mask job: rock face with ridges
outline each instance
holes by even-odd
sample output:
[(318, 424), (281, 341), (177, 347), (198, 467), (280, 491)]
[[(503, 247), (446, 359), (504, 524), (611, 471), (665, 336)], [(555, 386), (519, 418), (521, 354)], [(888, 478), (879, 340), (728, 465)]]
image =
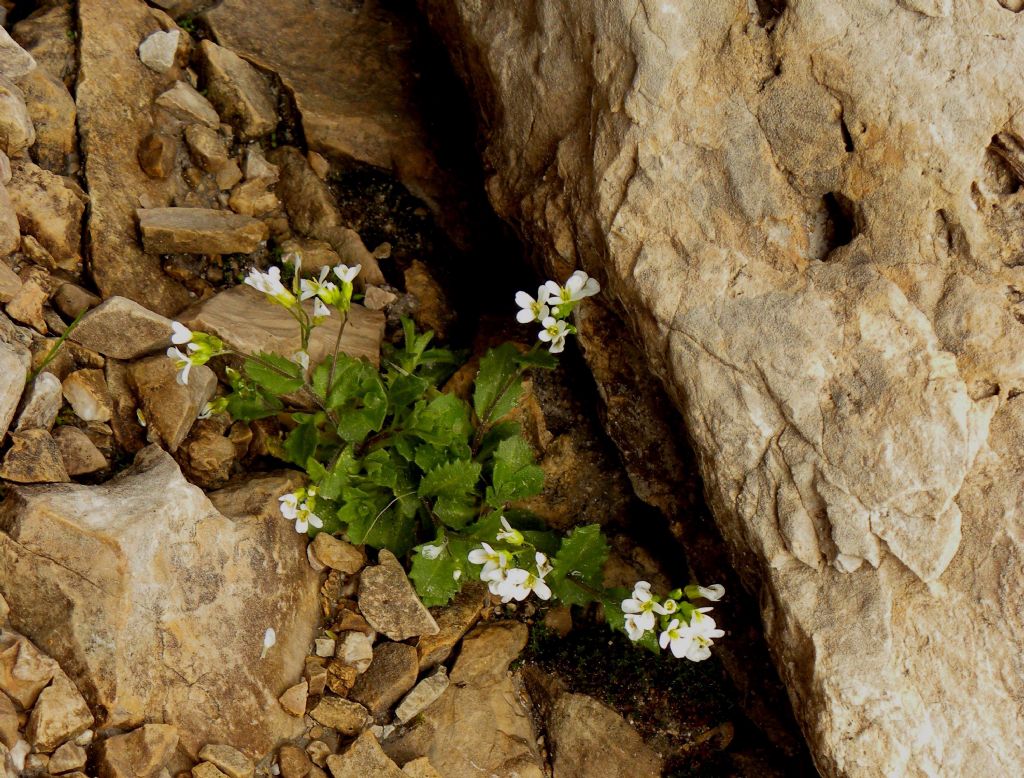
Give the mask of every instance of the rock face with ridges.
[(137, 212), (143, 242), (147, 252), (156, 254), (169, 253), (220, 254), (237, 253), (249, 253), (255, 250), (268, 234), (267, 225), (251, 217), (220, 210), (184, 207), (141, 209)]
[(687, 421), (717, 521), (749, 586), (759, 589), (768, 638), (821, 772), (853, 776), (1006, 773), (1024, 761), (1024, 729), (1013, 702), (1024, 695), (1021, 611), (1006, 608), (1024, 593), (1020, 443), (1024, 435), (1024, 278), (1020, 256), (1024, 128), (1015, 110), (1024, 63), (1024, 27), (1005, 3), (832, 2), (750, 3), (740, 0), (653, 4), (556, 2), (544, 4), (421, 1), (483, 106), (491, 202), (545, 254), (549, 272), (562, 279), (579, 265), (601, 278), (609, 299), (618, 299)]
[[(305, 654), (317, 622), (317, 578), (305, 560), (303, 538), (276, 514), (277, 495), (295, 487), (287, 476), (265, 476), (207, 496), (185, 481), (172, 458), (153, 446), (140, 453), (131, 468), (100, 487), (62, 486), (10, 488), (0, 510), (0, 574), (13, 625), (61, 663), (99, 715), (97, 726), (128, 728), (154, 719), (177, 726), (182, 746), (193, 756), (210, 742), (236, 743), (260, 756), (279, 739), (299, 735), (302, 723), (282, 710), (276, 700), (281, 691), (301, 677)], [(276, 629), (277, 643), (261, 658), (266, 628)]]

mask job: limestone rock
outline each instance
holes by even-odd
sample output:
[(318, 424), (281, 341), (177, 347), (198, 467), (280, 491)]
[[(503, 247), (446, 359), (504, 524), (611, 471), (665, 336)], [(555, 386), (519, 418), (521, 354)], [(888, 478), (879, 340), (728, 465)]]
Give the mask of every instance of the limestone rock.
[(411, 760), (402, 766), (402, 772), (406, 775), (412, 778), (444, 778), (435, 770), (426, 756)]
[[(288, 476), (263, 476), (207, 496), (184, 480), (170, 456), (152, 446), (138, 455), (133, 466), (103, 485), (10, 489), (0, 520), (0, 570), (15, 627), (36, 638), (64, 667), (75, 668), (75, 681), (95, 709), (105, 713), (99, 727), (127, 727), (157, 717), (179, 728), (183, 747), (193, 758), (202, 746), (212, 741), (236, 743), (251, 757), (266, 753), (278, 739), (299, 736), (303, 725), (276, 705), (277, 691), (301, 673), (306, 648), (318, 623), (317, 579), (302, 557), (303, 541), (276, 513), (277, 496), (296, 488)], [(278, 637), (274, 647), (260, 659), (265, 629), (273, 625)]]
[(374, 629), (385, 634), (390, 640), (399, 641), (421, 635), (433, 635), (439, 633), (437, 623), (419, 599), (401, 564), (390, 551), (383, 549), (379, 553), (378, 564), (364, 569), (360, 577), (358, 594), (360, 611)]
[(161, 31), (155, 32), (146, 37), (139, 46), (138, 52), (141, 62), (157, 73), (165, 73), (173, 67), (179, 43), (180, 31), (176, 29), (169, 31)]
[(154, 312), (134, 301), (120, 296), (113, 296), (91, 310), (81, 320), (70, 336), (72, 340), (105, 356), (123, 360), (133, 359), (168, 348), (172, 331), (171, 320)]
[(320, 532), (311, 543), (313, 553), (320, 562), (329, 568), (343, 572), (350, 576), (355, 575), (362, 569), (366, 562), (365, 553), (357, 547), (326, 532)]
[(54, 775), (79, 770), (84, 770), (87, 760), (87, 754), (85, 749), (73, 742), (66, 742), (55, 750), (51, 756), (48, 766), (49, 772)]
[(31, 327), (41, 334), (46, 334), (48, 329), (44, 315), (43, 307), (48, 300), (50, 285), (50, 275), (40, 267), (30, 266), (23, 268), (21, 275), (22, 284), (12, 298), (5, 307), (7, 314), (13, 319)]
[(216, 129), (220, 123), (220, 118), (210, 102), (191, 85), (183, 81), (176, 81), (172, 87), (158, 96), (155, 101), (156, 105), (164, 109), (177, 118), (189, 122), (198, 122), (212, 129)]
[(142, 209), (138, 211), (139, 224), (146, 251), (154, 253), (184, 253), (207, 254), (252, 253), (268, 235), (267, 226), (253, 218), (229, 212), (209, 209), (177, 207)]
[(70, 476), (76, 476), (90, 474), (106, 469), (109, 465), (105, 456), (92, 441), (87, 433), (76, 427), (63, 425), (52, 431), (52, 436), (57, 446), (66, 470)]
[(165, 179), (173, 172), (177, 156), (178, 144), (177, 138), (163, 132), (155, 131), (148, 134), (140, 141), (137, 154), (140, 167), (150, 178), (159, 179)]
[(209, 762), (201, 762), (191, 769), (191, 774), (193, 778), (226, 778), (225, 774), (213, 764)]
[(65, 283), (60, 285), (51, 299), (53, 305), (61, 314), (71, 320), (99, 305), (101, 301), (97, 296), (77, 285), (72, 283)]
[(215, 173), (222, 169), (229, 161), (227, 146), (225, 141), (219, 133), (201, 124), (192, 124), (185, 128), (185, 138), (193, 158), (198, 165), (208, 172)]
[(32, 55), (39, 68), (60, 79), (70, 88), (76, 65), (75, 43), (67, 33), (75, 27), (70, 5), (56, 4), (42, 7), (15, 24), (12, 30), (12, 38)]
[(193, 367), (190, 372), (188, 383), (184, 385), (178, 382), (174, 359), (158, 355), (134, 363), (130, 369), (130, 376), (151, 434), (172, 452), (176, 451), (188, 433), (206, 403), (212, 398), (217, 382), (216, 376), (210, 368), (204, 365)]
[[(443, 290), (424, 263), (415, 259), (404, 273), (405, 287), (407, 292), (416, 298), (416, 305), (413, 310), (414, 319), (421, 329), (431, 329), (443, 338), (453, 324), (455, 316)], [(373, 283), (383, 283), (383, 276), (381, 280)]]
[(312, 718), (324, 726), (335, 730), (345, 736), (352, 736), (358, 734), (370, 725), (370, 718), (365, 708), (360, 704), (338, 697), (326, 695), (320, 701), (309, 713)]
[(175, 727), (170, 725), (150, 723), (126, 734), (113, 736), (102, 741), (99, 746), (98, 768), (100, 778), (157, 778), (172, 755), (179, 741), (179, 734)]
[[(20, 247), (20, 228), (16, 212), (11, 201), (5, 186), (0, 186), (0, 257), (9, 255)], [(1, 263), (3, 267), (2, 293), (6, 300), (0, 299), (5, 302), (13, 297), (20, 285), (20, 281), (15, 284), (16, 275), (5, 263)]]
[(192, 428), (179, 450), (178, 460), (190, 481), (205, 488), (217, 488), (224, 485), (229, 479), (238, 456), (235, 444), (211, 421), (200, 420)]
[(28, 350), (19, 344), (13, 344), (7, 343), (0, 339), (0, 376), (4, 377), (0, 381), (0, 442), (4, 436), (17, 409), (25, 384), (30, 364), (30, 356)]
[(289, 688), (284, 692), (279, 699), (280, 704), (285, 711), (294, 716), (300, 717), (305, 714), (309, 685), (307, 681), (303, 681)]
[(10, 433), (11, 446), (6, 453), (0, 466), (0, 478), (19, 483), (48, 483), (67, 482), (69, 478), (58, 448), (49, 431), (42, 429), (30, 429)]
[[(582, 262), (618, 301), (687, 423), (715, 518), (750, 591), (758, 591), (772, 652), (823, 775), (1003, 774), (1024, 760), (1022, 723), (1004, 702), (1023, 695), (1017, 650), (1023, 617), (998, 605), (1021, 598), (1021, 570), (1019, 450), (1024, 362), (1014, 345), (1022, 335), (1017, 205), (1023, 135), (1019, 118), (1006, 111), (1019, 87), (1015, 71), (977, 71), (978, 49), (1013, 18), (999, 2), (962, 17), (951, 3), (897, 2), (842, 7), (820, 0), (783, 4), (732, 2), (651, 7), (637, 29), (631, 8), (604, 0), (581, 15), (569, 0), (550, 6), (542, 23), (523, 4), (421, 1), (484, 105), (491, 202), (544, 254), (548, 272), (561, 279)], [(1023, 43), (1010, 36), (985, 53), (985, 61), (1017, 61)], [(980, 602), (989, 614), (966, 630), (948, 619), (949, 611), (976, 612)], [(979, 656), (987, 671), (965, 672)]]
[(281, 243), (281, 248), (284, 255), (294, 253), (301, 257), (303, 274), (317, 275), (322, 267), (332, 267), (342, 262), (340, 256), (326, 241), (303, 238), (291, 238)]
[(17, 80), (27, 75), (36, 69), (36, 63), (32, 56), (13, 40), (5, 29), (0, 28), (0, 75), (8, 79)]
[(42, 167), (59, 175), (67, 172), (69, 160), (76, 151), (77, 132), (76, 125), (77, 110), (73, 99), (63, 81), (42, 69), (37, 69), (18, 83), (24, 94), (27, 109), (35, 130), (35, 141), (31, 148), (33, 159)]
[(98, 369), (83, 369), (71, 373), (62, 383), (62, 393), (78, 417), (85, 421), (96, 421), (105, 422), (110, 420), (113, 409), (113, 403), (103, 375), (103, 371)]
[[(290, 356), (302, 347), (294, 318), (284, 309), (267, 300), (264, 295), (245, 285), (237, 285), (183, 312), (178, 319), (192, 329), (213, 334), (240, 351), (247, 353), (270, 352)], [(383, 337), (384, 317), (380, 312), (371, 312), (355, 303), (350, 310), (341, 341), (341, 350), (350, 356), (364, 357), (377, 366), (380, 359), (380, 344)], [(332, 353), (337, 336), (339, 323), (335, 316), (313, 331), (309, 346), (311, 364), (317, 364)]]
[(32, 708), (41, 692), (51, 681), (56, 673), (62, 672), (56, 662), (44, 654), (27, 638), (8, 630), (0, 634), (0, 690), (25, 710)]
[(232, 746), (216, 744), (211, 744), (206, 746), (200, 751), (199, 758), (207, 761), (214, 765), (222, 772), (232, 778), (252, 778), (254, 771), (254, 766), (251, 760)]
[(275, 194), (267, 190), (265, 182), (259, 179), (246, 181), (235, 186), (232, 190), (229, 200), (229, 205), (233, 211), (240, 214), (252, 216), (262, 216), (275, 210), (280, 206), (280, 202)]
[(408, 723), (438, 699), (446, 691), (450, 684), (450, 680), (444, 667), (440, 667), (437, 671), (422, 680), (405, 696), (395, 710), (395, 717), (403, 723)]
[(50, 254), (59, 267), (72, 272), (78, 272), (81, 267), (81, 226), (85, 205), (78, 189), (63, 178), (28, 162), (18, 161), (13, 164), (13, 178), (7, 189), (15, 209), (22, 232), (33, 236)]
[(22, 284), (20, 277), (4, 262), (0, 261), (0, 303), (5, 303), (9, 302), (16, 297), (21, 288)]
[(404, 643), (383, 642), (374, 648), (372, 661), (367, 671), (358, 677), (349, 695), (351, 699), (364, 705), (378, 722), (384, 721), (393, 705), (401, 699), (416, 683), (418, 672), (418, 661), (415, 647)]
[(32, 145), (35, 139), (35, 132), (27, 109), (22, 91), (11, 81), (4, 76), (0, 76), (0, 148), (10, 157), (15, 157)]
[(78, 4), (79, 50), (80, 67), (76, 93), (82, 149), (85, 159), (85, 174), (91, 198), (89, 226), (92, 276), (104, 298), (118, 294), (141, 303), (159, 313), (171, 316), (190, 302), (186, 289), (163, 272), (158, 257), (144, 253), (138, 242), (135, 210), (143, 197), (148, 204), (165, 205), (187, 189), (177, 173), (165, 179), (150, 179), (138, 165), (133, 150), (126, 153), (124, 145), (110, 142), (112, 138), (142, 138), (152, 130), (152, 101), (166, 86), (166, 77), (149, 70), (137, 57), (137, 44), (161, 27), (147, 5), (131, 0), (84, 0)]
[(300, 748), (291, 744), (285, 744), (278, 750), (278, 765), (279, 763), (282, 778), (305, 778), (309, 773), (313, 765), (308, 755)]
[(62, 400), (62, 386), (60, 380), (51, 373), (45, 372), (38, 375), (25, 392), (22, 399), (15, 429), (19, 431), (30, 429), (51, 429), (59, 412)]
[(232, 51), (217, 45), (209, 40), (204, 40), (199, 45), (198, 52), (210, 99), (222, 117), (237, 127), (242, 137), (248, 139), (257, 138), (270, 132), (277, 126), (277, 115), (274, 97), (264, 77), (255, 68)]
[(60, 744), (75, 737), (93, 725), (94, 719), (80, 692), (63, 671), (57, 671), (52, 681), (39, 695), (32, 710), (26, 729), (26, 737), (36, 750), (49, 754)]
[(353, 667), (357, 673), (364, 673), (371, 664), (374, 655), (372, 638), (364, 633), (356, 630), (344, 632), (339, 642), (336, 653), (337, 658), (347, 665)]
[(364, 778), (371, 775), (383, 778), (403, 778), (403, 773), (398, 767), (384, 752), (375, 736), (369, 732), (363, 732), (344, 753), (328, 757), (327, 764), (333, 778)]
[(19, 731), (21, 727), (17, 708), (10, 698), (5, 694), (0, 693), (0, 743), (9, 749), (14, 747), (20, 738)]

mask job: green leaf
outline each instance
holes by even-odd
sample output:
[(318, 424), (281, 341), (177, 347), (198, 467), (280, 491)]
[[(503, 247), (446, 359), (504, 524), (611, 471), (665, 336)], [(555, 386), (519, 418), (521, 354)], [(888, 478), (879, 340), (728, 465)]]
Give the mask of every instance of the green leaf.
[(246, 359), (243, 366), (246, 375), (264, 389), (274, 395), (283, 395), (298, 391), (303, 385), (303, 374), (300, 366), (279, 355), (266, 353), (259, 353), (258, 360), (251, 358)]
[[(414, 583), (417, 592), (424, 604), (429, 607), (447, 604), (460, 589), (463, 583), (470, 574), (467, 557), (470, 545), (467, 541), (456, 538), (445, 538), (443, 533), (432, 543), (418, 546), (412, 558), (412, 565), (409, 576)], [(441, 551), (432, 559), (425, 557), (422, 552), (425, 546), (430, 546), (434, 549), (441, 545)]]
[(598, 590), (602, 588), (601, 572), (608, 555), (608, 546), (599, 525), (588, 525), (575, 528), (563, 541), (562, 545), (552, 561), (553, 568), (547, 580), (554, 593), (565, 603), (583, 605), (595, 600), (594, 595), (585, 588), (575, 585), (574, 582), (581, 582), (591, 589)]
[(546, 350), (539, 350), (530, 352), (520, 355), (519, 362), (522, 367), (527, 368), (536, 368), (549, 370), (556, 369), (558, 362), (555, 355)]
[(473, 430), (469, 415), (468, 405), (461, 399), (449, 394), (440, 394), (424, 406), (420, 406), (413, 415), (407, 428), (408, 433), (416, 436), (428, 443), (447, 445), (460, 440), (468, 442)]
[[(338, 421), (337, 433), (342, 439), (349, 442), (361, 441), (371, 432), (380, 431), (387, 414), (387, 394), (377, 370), (368, 362), (339, 353), (332, 387), (326, 387), (327, 379), (322, 372), (324, 365), (319, 366), (314, 377), (314, 387), (325, 387), (327, 408), (337, 412)], [(329, 365), (326, 369), (328, 377), (330, 370)]]
[(481, 442), (477, 459), (481, 461), (485, 461), (493, 455), (499, 445), (503, 440), (521, 435), (522, 427), (519, 422), (511, 421), (498, 423), (492, 426), (484, 436)]
[(480, 367), (476, 380), (473, 401), (474, 409), (481, 424), (486, 425), (503, 417), (514, 408), (522, 392), (522, 387), (519, 375), (520, 354), (513, 344), (505, 343), (499, 347), (489, 350), (481, 360)]
[(476, 517), (478, 513), (478, 507), (475, 495), (458, 495), (456, 496), (441, 496), (434, 502), (433, 511), (447, 526), (457, 530), (462, 528)]
[(428, 472), (420, 482), (418, 493), (419, 497), (460, 497), (474, 492), (481, 473), (481, 464), (465, 460), (458, 460), (453, 462), (441, 465)]
[(394, 372), (388, 376), (388, 401), (390, 409), (394, 412), (403, 411), (420, 399), (431, 385), (421, 377)]
[(349, 489), (342, 496), (343, 503), (337, 512), (338, 519), (346, 525), (346, 531), (350, 541), (356, 544), (366, 544), (376, 548), (387, 548), (398, 556), (406, 554), (415, 542), (415, 519), (403, 515), (396, 507), (396, 500), (388, 493), (381, 491), (367, 493), (363, 490)]
[(353, 477), (362, 469), (355, 457), (351, 446), (340, 451), (329, 469), (321, 468), (324, 474), (320, 479), (313, 473), (313, 468), (309, 468), (309, 474), (317, 484), (321, 495), (325, 498), (333, 500), (338, 498), (344, 489), (350, 487)]
[(500, 508), (509, 502), (534, 496), (542, 492), (544, 484), (544, 471), (534, 463), (534, 454), (529, 444), (522, 437), (514, 437), (503, 440), (498, 446), (494, 455), (495, 462), (492, 477), (492, 487), (487, 489), (487, 503), (495, 508)]
[(241, 387), (228, 396), (226, 409), (232, 418), (237, 420), (248, 421), (260, 419), (275, 415), (283, 408), (283, 403), (276, 397), (255, 389)]
[(319, 439), (318, 424), (318, 419), (316, 415), (308, 416), (301, 414), (295, 414), (294, 418), (302, 422), (290, 432), (284, 444), (284, 449), (289, 461), (304, 468), (308, 460), (315, 455)]

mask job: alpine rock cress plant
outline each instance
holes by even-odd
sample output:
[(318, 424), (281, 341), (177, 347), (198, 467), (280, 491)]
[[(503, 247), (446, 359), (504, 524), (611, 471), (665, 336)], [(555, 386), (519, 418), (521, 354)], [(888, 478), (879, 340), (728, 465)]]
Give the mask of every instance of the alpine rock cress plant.
[[(432, 332), (417, 333), (409, 320), (403, 320), (404, 346), (386, 348), (381, 369), (342, 353), (339, 347), (360, 266), (325, 268), (314, 278), (301, 278), (299, 257), (292, 256), (296, 272), (287, 286), (278, 267), (251, 271), (244, 281), (295, 317), (302, 348), (290, 358), (271, 353), (240, 354), (212, 335), (192, 331), (175, 321), (169, 355), (176, 362), (178, 382), (186, 384), (192, 367), (229, 354), (241, 359), (241, 369), (224, 368), (231, 391), (207, 404), (200, 416), (224, 413), (243, 421), (285, 414), (293, 423), (279, 454), (308, 474), (309, 485), (280, 498), (280, 514), (301, 533), (328, 532), (411, 559), (410, 578), (427, 606), (447, 604), (467, 579), (478, 578), (504, 603), (535, 597), (575, 605), (602, 603), (608, 624), (654, 652), (667, 648), (674, 656), (698, 662), (708, 657), (713, 640), (724, 634), (699, 601), (718, 601), (724, 588), (691, 586), (659, 596), (642, 580), (632, 590), (604, 588), (601, 577), (609, 546), (598, 525), (578, 526), (562, 537), (516, 505), (543, 492), (544, 476), (518, 423), (509, 419), (523, 392), (522, 380), (526, 371), (552, 369), (575, 330), (570, 318), (581, 301), (600, 292), (599, 282), (578, 270), (563, 284), (548, 280), (534, 295), (517, 293), (518, 322), (540, 326), (534, 346), (525, 352), (509, 342), (489, 350), (481, 359), (470, 403), (439, 388), (462, 364), (454, 351), (431, 346)], [(332, 357), (311, 366), (308, 348), (312, 331), (336, 314), (342, 320)]]

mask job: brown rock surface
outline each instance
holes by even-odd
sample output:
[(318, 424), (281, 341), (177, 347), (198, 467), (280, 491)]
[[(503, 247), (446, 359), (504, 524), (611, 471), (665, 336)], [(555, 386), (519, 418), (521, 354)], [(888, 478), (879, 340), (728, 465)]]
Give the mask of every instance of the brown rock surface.
[(33, 56), (39, 68), (62, 80), (69, 89), (73, 83), (73, 75), (76, 67), (75, 44), (68, 32), (74, 29), (75, 25), (70, 4), (50, 4), (49, 7), (42, 7), (16, 23), (12, 29), (12, 38)]
[(158, 355), (134, 363), (130, 369), (130, 379), (148, 425), (151, 441), (163, 443), (171, 452), (175, 451), (185, 438), (206, 403), (212, 398), (217, 382), (216, 376), (210, 368), (204, 365), (191, 368), (188, 383), (183, 385), (177, 381), (178, 372), (173, 359)]
[(6, 29), (0, 29), (0, 75), (10, 79), (18, 80), (34, 71), (37, 66), (33, 57), (20, 46), (9, 34)]
[(27, 108), (35, 130), (35, 141), (31, 149), (32, 156), (38, 165), (59, 175), (66, 174), (71, 157), (76, 151), (76, 105), (63, 81), (42, 69), (37, 69), (19, 82), (25, 98)]
[(70, 339), (105, 356), (123, 360), (133, 359), (169, 347), (172, 332), (171, 320), (154, 312), (134, 301), (124, 297), (113, 296), (91, 310), (81, 320), (71, 335)]
[(50, 684), (39, 695), (33, 708), (26, 727), (26, 737), (36, 750), (45, 753), (49, 753), (62, 743), (80, 734), (93, 725), (94, 719), (84, 699), (74, 684), (63, 671), (57, 671)]
[(86, 433), (79, 428), (63, 424), (52, 432), (52, 436), (60, 453), (66, 470), (70, 476), (84, 475), (106, 469), (109, 465), (103, 453), (99, 450)]
[(137, 57), (138, 43), (160, 27), (147, 5), (131, 0), (82, 0), (78, 5), (80, 40), (80, 69), (76, 92), (85, 174), (91, 199), (89, 226), (92, 276), (104, 297), (120, 295), (139, 302), (164, 315), (172, 315), (189, 303), (188, 292), (162, 271), (158, 257), (145, 254), (138, 243), (135, 211), (142, 196), (150, 204), (162, 205), (170, 202), (176, 193), (185, 189), (177, 174), (164, 179), (150, 179), (139, 166), (132, 149), (126, 154), (125, 144), (111, 143), (111, 138), (143, 138), (152, 128), (152, 102), (166, 87), (166, 79), (147, 68)]
[(56, 174), (25, 161), (17, 161), (12, 165), (13, 177), (7, 188), (22, 231), (33, 236), (50, 254), (59, 267), (76, 273), (81, 267), (80, 249), (83, 217), (85, 205), (78, 189)]
[[(294, 487), (286, 476), (264, 476), (207, 496), (184, 480), (169, 455), (152, 446), (139, 454), (133, 466), (102, 486), (27, 487), (8, 490), (0, 515), (0, 571), (15, 627), (38, 641), (71, 672), (84, 695), (104, 716), (100, 727), (129, 727), (155, 717), (179, 727), (184, 749), (193, 756), (209, 741), (236, 743), (251, 756), (263, 754), (280, 738), (298, 736), (303, 725), (278, 707), (278, 690), (300, 676), (306, 649), (318, 620), (317, 579), (303, 557), (304, 541), (276, 512), (277, 496)], [(277, 644), (260, 659), (266, 628), (276, 629)]]
[(267, 226), (255, 219), (227, 211), (198, 208), (177, 207), (142, 209), (137, 212), (143, 243), (148, 253), (184, 253), (207, 254), (252, 253), (268, 235)]
[(369, 776), (379, 776), (379, 778), (404, 778), (402, 772), (394, 762), (385, 754), (375, 736), (369, 732), (364, 732), (341, 754), (328, 757), (327, 764), (333, 778), (365, 778)]
[(217, 744), (208, 744), (200, 751), (199, 758), (211, 763), (230, 778), (252, 778), (254, 771), (254, 766), (251, 760), (235, 748), (229, 745)]
[(62, 383), (62, 393), (78, 417), (85, 421), (96, 421), (105, 422), (110, 420), (113, 409), (113, 403), (105, 381), (103, 371), (99, 369), (89, 368), (75, 371), (66, 377)]
[(357, 735), (370, 725), (370, 718), (365, 707), (357, 703), (336, 696), (326, 695), (308, 713), (313, 719), (324, 726), (335, 730), (342, 735), (347, 736)]
[(477, 621), (489, 596), (486, 586), (477, 582), (467, 582), (449, 605), (435, 608), (431, 611), (440, 630), (434, 635), (421, 635), (417, 642), (417, 648), (421, 670), (427, 669), (447, 660), (454, 647)]
[(0, 478), (17, 483), (44, 483), (65, 482), (70, 480), (58, 448), (49, 431), (42, 429), (30, 429), (10, 433), (11, 446), (5, 454), (0, 469)]
[(164, 109), (177, 118), (189, 122), (198, 122), (212, 129), (217, 129), (220, 123), (220, 118), (210, 102), (191, 85), (183, 81), (176, 81), (172, 87), (158, 96), (155, 101), (156, 105)]
[(366, 562), (365, 553), (359, 548), (326, 532), (320, 532), (312, 542), (312, 552), (320, 562), (329, 568), (343, 572), (351, 576), (356, 574), (362, 569)]
[(10, 157), (16, 157), (26, 150), (35, 141), (35, 132), (27, 109), (22, 91), (14, 82), (0, 74), (0, 149)]
[(41, 652), (32, 642), (22, 635), (7, 630), (0, 634), (0, 691), (13, 700), (24, 710), (30, 709), (35, 703), (42, 690), (49, 684), (56, 673), (61, 672), (59, 667), (55, 661)]
[(401, 564), (389, 550), (383, 549), (379, 551), (378, 564), (364, 569), (360, 577), (358, 594), (360, 611), (373, 628), (392, 640), (399, 641), (422, 635), (433, 635), (438, 633), (438, 627), (433, 617), (419, 599)]
[(140, 166), (149, 178), (160, 179), (165, 179), (173, 172), (179, 145), (177, 138), (165, 132), (154, 131), (143, 137), (139, 143), (137, 158)]
[(392, 706), (400, 700), (416, 683), (418, 672), (418, 661), (415, 647), (404, 643), (386, 642), (379, 643), (374, 649), (373, 659), (367, 671), (359, 676), (349, 694), (349, 698), (365, 706), (376, 720), (382, 721), (387, 717)]
[[(0, 187), (0, 257), (9, 255), (20, 247), (20, 228), (16, 212), (11, 201), (5, 185)], [(15, 283), (17, 276), (5, 263), (3, 269), (4, 277), (0, 291), (5, 299), (0, 298), (0, 301), (6, 302), (15, 294), (20, 286), (20, 282)]]
[(98, 768), (100, 778), (156, 778), (172, 755), (179, 742), (179, 734), (175, 727), (165, 724), (150, 723), (126, 734), (113, 736), (102, 741), (99, 746)]
[[(231, 50), (218, 45), (210, 40), (204, 40), (199, 45), (198, 54), (210, 100), (217, 109), (221, 117), (234, 125), (244, 139), (253, 139), (270, 133), (278, 125), (275, 99), (265, 78), (258, 70)], [(249, 6), (247, 14), (259, 13), (259, 6)], [(284, 18), (279, 16), (278, 23)]]

